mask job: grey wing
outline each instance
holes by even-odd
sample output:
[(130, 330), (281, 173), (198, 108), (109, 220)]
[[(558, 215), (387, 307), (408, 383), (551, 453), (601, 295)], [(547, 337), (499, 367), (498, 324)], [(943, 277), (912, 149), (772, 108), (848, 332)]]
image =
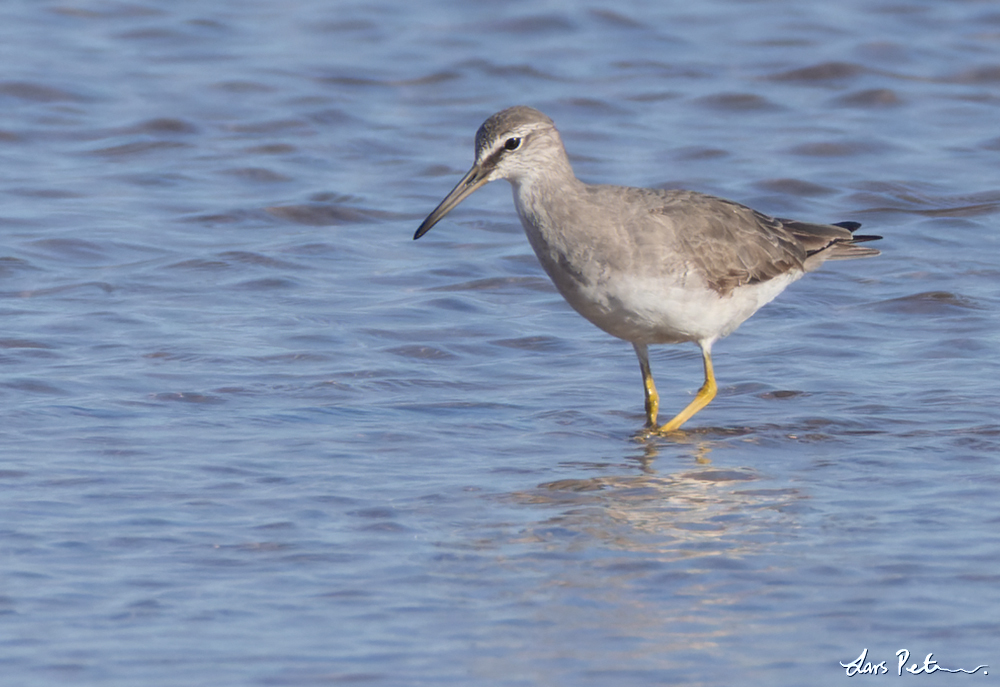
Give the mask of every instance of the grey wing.
[(741, 286), (763, 282), (793, 270), (811, 271), (828, 259), (844, 259), (877, 255), (879, 251), (854, 244), (881, 238), (877, 236), (856, 236), (852, 234), (860, 225), (856, 223), (820, 224), (771, 217), (736, 202), (694, 192), (666, 191), (661, 195), (662, 204), (652, 209), (654, 213), (667, 215), (675, 229), (677, 249), (714, 290), (724, 295)]
[[(807, 250), (786, 227), (783, 221), (763, 214), (735, 202), (692, 192), (668, 192), (664, 204), (652, 212), (669, 216), (674, 228), (678, 251), (701, 275), (711, 288), (724, 295), (741, 286), (763, 282), (794, 269), (804, 270), (809, 255)], [(849, 237), (850, 231), (839, 229)]]

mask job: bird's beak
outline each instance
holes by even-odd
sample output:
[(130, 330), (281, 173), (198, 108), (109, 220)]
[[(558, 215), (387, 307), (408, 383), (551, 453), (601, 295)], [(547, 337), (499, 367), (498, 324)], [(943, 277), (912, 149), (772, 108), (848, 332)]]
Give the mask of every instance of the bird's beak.
[(427, 217), (414, 234), (414, 240), (418, 239), (426, 233), (439, 221), (463, 200), (489, 181), (488, 172), (478, 162), (458, 183), (455, 187)]

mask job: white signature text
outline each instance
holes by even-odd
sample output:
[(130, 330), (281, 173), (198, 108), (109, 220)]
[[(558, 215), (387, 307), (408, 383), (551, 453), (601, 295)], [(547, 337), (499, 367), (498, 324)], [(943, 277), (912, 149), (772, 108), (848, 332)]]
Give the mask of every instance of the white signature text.
[[(928, 653), (921, 664), (915, 662), (908, 666), (906, 665), (910, 657), (910, 652), (904, 648), (895, 653), (897, 659), (896, 670), (899, 677), (904, 671), (913, 675), (928, 674), (938, 672), (974, 674), (982, 670), (984, 675), (988, 675), (988, 665), (979, 665), (973, 669), (955, 668), (947, 668), (939, 665), (937, 661), (933, 659), (933, 653)], [(848, 663), (840, 662), (841, 667), (845, 668), (847, 677), (859, 675), (883, 675), (889, 672), (886, 660), (876, 662), (868, 660), (868, 651), (866, 647), (856, 659)]]

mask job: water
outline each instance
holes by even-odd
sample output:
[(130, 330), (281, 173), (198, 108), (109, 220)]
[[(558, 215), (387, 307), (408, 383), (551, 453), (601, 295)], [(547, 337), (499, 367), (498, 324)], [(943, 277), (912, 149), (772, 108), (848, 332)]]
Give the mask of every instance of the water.
[[(995, 493), (1000, 477), (997, 232), (1000, 99), (1000, 13), (991, 2), (838, 2), (566, 3), (86, 2), (9, 2), (0, 9), (0, 315), (0, 682), (12, 685), (619, 685), (840, 684), (862, 649), (895, 680), (898, 650), (947, 668), (1000, 670), (1000, 541)], [(692, 188), (731, 197), (778, 216), (857, 221), (884, 237), (878, 259), (832, 264), (795, 285), (715, 349), (720, 394), (680, 441), (636, 439), (643, 420), (639, 370), (631, 350), (573, 314), (548, 284), (520, 232), (506, 183), (484, 188), (417, 244), (409, 237), (472, 161), (473, 131), (490, 113), (518, 102), (538, 106), (559, 124), (579, 176), (589, 181)], [(702, 381), (696, 348), (658, 347), (652, 357), (664, 415), (685, 405)], [(934, 685), (982, 683), (985, 670), (972, 675), (936, 673)]]

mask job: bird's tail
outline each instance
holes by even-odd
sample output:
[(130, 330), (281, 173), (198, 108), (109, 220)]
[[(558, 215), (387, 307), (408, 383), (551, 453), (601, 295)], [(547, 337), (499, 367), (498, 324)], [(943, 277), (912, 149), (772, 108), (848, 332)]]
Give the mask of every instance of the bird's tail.
[(853, 233), (862, 226), (859, 222), (845, 221), (832, 224), (835, 226), (847, 229), (851, 234), (850, 238), (843, 240), (835, 241), (825, 249), (826, 259), (831, 260), (860, 258), (880, 255), (880, 250), (870, 247), (856, 245), (865, 242), (881, 240), (883, 236), (873, 235), (858, 235)]
[(879, 250), (858, 244), (881, 239), (883, 237), (872, 235), (858, 235), (854, 233), (861, 225), (856, 222), (842, 222), (834, 224), (822, 224), (810, 223), (793, 220), (779, 219), (785, 229), (789, 231), (805, 249), (807, 254), (806, 265), (807, 270), (813, 269), (826, 260), (850, 259), (875, 256), (880, 254)]

